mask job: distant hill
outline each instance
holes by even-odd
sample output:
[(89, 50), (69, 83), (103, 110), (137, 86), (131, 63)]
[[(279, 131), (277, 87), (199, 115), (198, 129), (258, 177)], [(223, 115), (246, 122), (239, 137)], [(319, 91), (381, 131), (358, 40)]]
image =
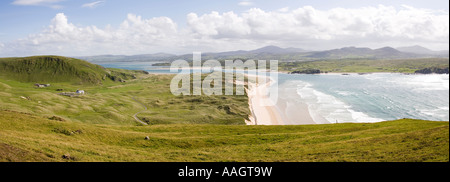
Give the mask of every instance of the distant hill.
[(70, 82), (80, 84), (100, 84), (111, 77), (106, 69), (100, 66), (82, 60), (71, 58), (56, 56), (34, 56), (36, 57), (14, 58), (0, 58), (0, 77), (24, 82), (48, 83), (53, 82)]
[(345, 48), (329, 50), (327, 51), (321, 51), (313, 53), (306, 57), (320, 59), (359, 59), (357, 58), (366, 59), (388, 59), (411, 58), (421, 57), (415, 54), (401, 52), (391, 47), (385, 47), (377, 49), (364, 48), (350, 47), (345, 47)]
[(122, 55), (104, 55), (92, 56), (78, 57), (74, 57), (76, 58), (96, 63), (97, 62), (147, 62), (160, 61), (170, 59), (170, 60), (175, 59), (176, 55), (164, 53), (157, 53), (155, 54), (150, 54), (134, 55), (130, 56)]
[(324, 58), (328, 58), (333, 57), (338, 59), (343, 58), (350, 57), (354, 57), (364, 55), (369, 55), (372, 50), (368, 48), (363, 48), (349, 47), (345, 47), (345, 48), (329, 50), (327, 51), (322, 51), (314, 52), (307, 56), (307, 57), (314, 58), (319, 58), (323, 59)]
[(414, 53), (421, 54), (434, 54), (435, 52), (431, 50), (421, 46), (415, 45), (416, 46), (401, 47), (395, 48), (398, 50), (402, 52)]
[[(223, 60), (230, 59), (228, 60), (239, 59), (245, 60), (250, 59), (281, 60), (289, 60), (298, 59), (302, 57), (307, 51), (303, 49), (297, 48), (282, 48), (275, 46), (267, 46), (255, 50), (251, 50), (247, 51), (242, 50), (216, 53), (202, 53), (202, 59), (205, 60), (212, 59)], [(175, 58), (179, 59), (192, 61), (192, 54), (184, 54)]]
[(206, 55), (219, 56), (230, 56), (249, 55), (268, 54), (277, 54), (292, 53), (301, 52), (303, 49), (290, 48), (286, 49), (281, 48), (276, 46), (267, 46), (255, 50), (245, 51), (241, 50), (237, 51), (224, 52), (218, 53), (206, 53)]
[(285, 49), (275, 46), (268, 46), (254, 50), (248, 52), (253, 53), (259, 54), (263, 53), (278, 54), (289, 53), (301, 52), (304, 50), (300, 49), (292, 48)]
[(447, 56), (449, 55), (449, 51), (448, 50), (440, 51), (434, 51), (424, 47), (417, 45), (413, 46), (405, 47), (401, 47), (395, 48), (398, 50), (402, 52), (409, 53), (421, 54), (428, 55), (438, 55)]
[[(241, 50), (224, 52), (210, 53), (202, 53), (202, 60), (216, 59), (217, 60), (230, 60), (239, 59), (243, 60), (252, 59), (268, 60), (291, 61), (305, 61), (328, 60), (351, 59), (398, 59), (421, 58), (448, 58), (449, 56), (448, 51), (433, 51), (419, 46), (405, 47), (396, 49), (391, 47), (385, 47), (377, 49), (374, 49), (362, 47), (346, 47), (338, 49), (319, 51), (310, 51), (298, 48), (282, 48), (275, 46), (268, 46), (253, 50)], [(169, 62), (180, 59), (183, 60), (192, 61), (192, 54), (177, 55), (162, 53), (155, 54), (150, 54), (130, 56), (110, 55), (83, 57), (77, 57), (95, 63), (98, 62)]]
[[(254, 50), (247, 51), (243, 50), (233, 51), (213, 53), (202, 53), (202, 59), (219, 59), (217, 60), (226, 59), (279, 59), (279, 55), (292, 59), (299, 58), (298, 54), (301, 54), (308, 51), (298, 48), (288, 48), (284, 49), (276, 46), (267, 46)], [(102, 55), (96, 56), (74, 57), (76, 58), (85, 60), (91, 62), (95, 63), (106, 62), (169, 62), (180, 59), (192, 61), (192, 54), (177, 55), (164, 53), (158, 53), (156, 54), (148, 54), (128, 56), (122, 55)]]

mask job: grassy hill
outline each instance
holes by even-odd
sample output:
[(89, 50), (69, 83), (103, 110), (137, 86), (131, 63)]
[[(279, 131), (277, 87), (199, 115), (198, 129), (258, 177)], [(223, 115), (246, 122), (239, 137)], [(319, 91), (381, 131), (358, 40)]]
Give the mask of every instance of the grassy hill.
[[(388, 161), (392, 162), (411, 161), (432, 161), (449, 162), (449, 123), (408, 119), (370, 124), (342, 124), (287, 126), (244, 126), (222, 125), (191, 125), (184, 124), (141, 126), (102, 125), (73, 122), (56, 121), (30, 114), (2, 110), (0, 114), (0, 161), (256, 161)], [(149, 136), (149, 140), (145, 140), (145, 136)]]
[(99, 84), (108, 79), (107, 75), (109, 74), (108, 70), (100, 66), (82, 60), (71, 58), (56, 56), (34, 56), (36, 57), (14, 58), (0, 58), (0, 77), (7, 79), (11, 79), (23, 82), (50, 83), (51, 82), (68, 82), (80, 84)]
[[(61, 57), (47, 56), (43, 57), (17, 58), (0, 59), (0, 137), (0, 161), (444, 161), (449, 162), (449, 123), (408, 119), (370, 124), (341, 124), (294, 126), (245, 126), (245, 121), (250, 113), (247, 96), (173, 96), (170, 91), (170, 82), (174, 75), (150, 75), (145, 72), (115, 69), (107, 69), (79, 60)], [(79, 89), (86, 90), (86, 96), (70, 97), (59, 95), (61, 91), (73, 91)], [(51, 82), (52, 86), (45, 88), (35, 88), (33, 82)], [(136, 122), (132, 116), (139, 112), (138, 117), (150, 125), (145, 127)], [(148, 108), (145, 112), (141, 103)], [(147, 135), (150, 140), (144, 140)]]
[[(223, 124), (244, 125), (249, 113), (248, 97), (244, 95), (240, 96), (174, 96), (170, 91), (170, 83), (174, 75), (151, 75), (138, 71), (111, 69), (111, 73), (127, 81), (121, 82), (106, 81), (100, 85), (78, 85), (70, 83), (52, 83), (51, 87), (43, 88), (37, 88), (31, 83), (2, 79), (0, 76), (0, 110), (4, 109), (35, 114), (47, 118), (55, 116), (71, 122), (78, 122), (94, 124), (125, 125), (138, 125), (132, 116), (136, 113), (145, 109), (140, 103), (144, 104), (148, 109), (137, 116), (142, 120), (154, 124), (162, 123), (169, 124), (183, 123), (190, 124)], [(58, 94), (62, 92), (72, 92), (79, 89), (87, 91), (85, 95), (77, 97), (69, 97)], [(135, 79), (125, 75), (133, 75)], [(139, 101), (137, 103), (133, 98)]]

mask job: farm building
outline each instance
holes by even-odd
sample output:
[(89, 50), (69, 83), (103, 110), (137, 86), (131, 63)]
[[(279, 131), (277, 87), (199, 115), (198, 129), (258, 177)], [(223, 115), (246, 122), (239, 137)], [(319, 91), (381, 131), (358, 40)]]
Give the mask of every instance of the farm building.
[(48, 84), (42, 84), (36, 83), (35, 86), (39, 88), (51, 87), (50, 86), (52, 85)]

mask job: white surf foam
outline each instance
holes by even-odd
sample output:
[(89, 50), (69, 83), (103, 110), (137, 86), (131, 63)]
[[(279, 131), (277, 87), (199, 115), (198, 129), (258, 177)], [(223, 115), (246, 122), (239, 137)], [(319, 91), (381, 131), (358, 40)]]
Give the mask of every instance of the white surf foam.
[(405, 79), (405, 83), (417, 87), (417, 89), (424, 90), (449, 90), (449, 75), (443, 75), (434, 74), (430, 75), (414, 75), (409, 78), (411, 79)]
[(346, 122), (379, 122), (384, 120), (377, 118), (373, 118), (362, 112), (358, 112), (352, 109), (352, 107), (335, 97), (313, 89), (311, 84), (303, 81), (297, 81), (298, 85), (297, 92), (303, 102), (307, 104), (312, 118), (316, 121), (320, 121), (320, 117), (325, 118), (328, 122), (332, 123), (339, 122), (339, 123)]
[(431, 117), (446, 118), (445, 120), (448, 121), (449, 119), (449, 107), (438, 107), (440, 108), (432, 109), (418, 109), (418, 113), (419, 112)]
[[(449, 90), (449, 75), (444, 74), (414, 75), (410, 75), (387, 73), (382, 73), (378, 74), (374, 74), (364, 75), (365, 78), (369, 80), (384, 80), (387, 82), (398, 84), (411, 87), (415, 90)], [(396, 76), (391, 76), (394, 75)], [(390, 79), (385, 79), (388, 78)]]

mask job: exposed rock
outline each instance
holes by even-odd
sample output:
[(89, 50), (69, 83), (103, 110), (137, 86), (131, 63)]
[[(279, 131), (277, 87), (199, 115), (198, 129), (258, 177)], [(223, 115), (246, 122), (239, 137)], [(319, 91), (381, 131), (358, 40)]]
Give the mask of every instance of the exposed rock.
[(321, 72), (320, 70), (316, 69), (308, 69), (304, 70), (296, 71), (291, 72), (291, 74), (320, 74)]
[(27, 100), (31, 100), (31, 98), (29, 97), (20, 96), (21, 99)]
[(64, 159), (71, 159), (71, 158), (70, 154), (65, 154), (61, 157)]
[(77, 158), (74, 156), (69, 155), (71, 154), (65, 154), (61, 157), (66, 160), (77, 161)]
[(53, 116), (49, 118), (50, 120), (61, 121), (66, 121), (62, 118), (57, 116)]
[(445, 68), (440, 68), (432, 67), (430, 68), (426, 68), (419, 70), (415, 71), (415, 73), (424, 74), (434, 74), (432, 73), (441, 74), (449, 74), (449, 67)]

